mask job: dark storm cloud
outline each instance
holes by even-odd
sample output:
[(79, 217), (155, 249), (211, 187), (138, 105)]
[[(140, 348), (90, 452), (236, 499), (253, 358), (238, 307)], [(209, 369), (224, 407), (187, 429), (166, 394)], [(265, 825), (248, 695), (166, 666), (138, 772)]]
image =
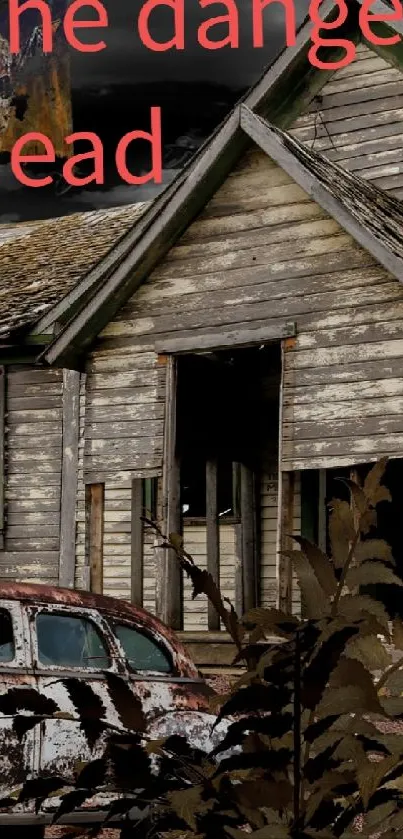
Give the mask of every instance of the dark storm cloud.
[[(215, 81), (235, 87), (241, 87), (252, 84), (264, 66), (270, 63), (284, 43), (284, 14), (282, 2), (275, 2), (264, 10), (265, 34), (265, 45), (263, 49), (254, 49), (252, 45), (252, 0), (237, 0), (240, 26), (240, 45), (238, 49), (226, 48), (209, 52), (197, 44), (197, 30), (201, 22), (225, 12), (225, 6), (219, 2), (205, 10), (201, 10), (198, 0), (185, 0), (186, 16), (186, 49), (182, 51), (172, 50), (162, 53), (151, 52), (141, 43), (137, 30), (137, 18), (142, 5), (141, 0), (105, 0), (104, 5), (108, 12), (110, 25), (105, 38), (108, 47), (100, 53), (92, 54), (72, 53), (73, 86), (92, 85), (128, 82), (128, 83), (165, 80), (202, 81)], [(168, 40), (173, 34), (173, 17), (169, 9), (155, 11), (152, 16), (152, 33), (156, 40)], [(296, 0), (297, 25), (301, 23), (307, 12), (307, 0)], [(98, 41), (100, 29), (88, 36), (88, 42)], [(218, 28), (210, 33), (212, 37), (220, 37)]]
[[(283, 47), (285, 28), (282, 2), (275, 2), (265, 10), (265, 45), (263, 49), (254, 49), (252, 43), (251, 0), (237, 0), (240, 24), (240, 48), (234, 50), (227, 48), (215, 51), (204, 50), (197, 44), (197, 30), (199, 23), (223, 12), (225, 8), (220, 2), (202, 11), (197, 0), (185, 0), (187, 44), (184, 52), (172, 51), (158, 54), (147, 50), (139, 41), (136, 22), (143, 0), (104, 0), (110, 24), (105, 34), (98, 29), (79, 32), (80, 39), (89, 43), (98, 42), (102, 36), (108, 47), (99, 54), (84, 54), (71, 50), (74, 121), (83, 123), (77, 130), (99, 130), (100, 135), (107, 134), (111, 122), (118, 121), (121, 135), (137, 126), (136, 107), (136, 91), (147, 82), (154, 82), (153, 97), (161, 89), (161, 101), (150, 101), (150, 105), (163, 105), (164, 86), (169, 82), (204, 83), (210, 97), (195, 107), (192, 87), (183, 86), (184, 93), (180, 103), (182, 122), (190, 124), (180, 127), (178, 135), (206, 124), (206, 110), (211, 111), (216, 96), (212, 82), (231, 89), (234, 102), (239, 89), (251, 86)], [(73, 191), (60, 198), (50, 191), (21, 186), (12, 174), (10, 165), (0, 165), (0, 223), (57, 216), (73, 212), (103, 208), (153, 199), (174, 176), (174, 171), (165, 169), (163, 186), (151, 184), (139, 188), (112, 181), (106, 189)], [(153, 16), (153, 35), (158, 41), (172, 37), (172, 15), (162, 12)], [(121, 105), (113, 85), (130, 85), (129, 101), (134, 104), (127, 109), (127, 99)], [(295, 0), (298, 26), (307, 14), (308, 0)], [(94, 129), (90, 124), (96, 102), (101, 102), (101, 126)], [(88, 87), (94, 90), (95, 97), (89, 99), (85, 91)], [(88, 21), (90, 14), (87, 7), (81, 18)], [(210, 36), (224, 37), (226, 33), (218, 30)], [(79, 111), (78, 99), (84, 103)]]

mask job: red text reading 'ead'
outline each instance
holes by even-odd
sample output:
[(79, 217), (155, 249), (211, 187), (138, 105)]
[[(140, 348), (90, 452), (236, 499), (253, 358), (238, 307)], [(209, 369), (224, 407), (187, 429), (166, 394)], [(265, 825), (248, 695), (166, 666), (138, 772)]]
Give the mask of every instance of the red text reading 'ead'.
[[(189, 9), (189, 0), (143, 0), (133, 23), (133, 30), (146, 48), (153, 52), (184, 51), (187, 45), (186, 38), (190, 37), (186, 19), (185, 6)], [(161, 114), (159, 108), (151, 108), (151, 132), (132, 131), (121, 140), (116, 150), (116, 166), (123, 180), (131, 184), (143, 184), (152, 179), (156, 184), (162, 182), (162, 159)], [(323, 0), (311, 0), (308, 13), (311, 24), (311, 45), (308, 55), (311, 64), (320, 69), (341, 69), (354, 60), (356, 52), (355, 44), (338, 32), (348, 18), (347, 0), (337, 0), (337, 17), (331, 21), (322, 19), (320, 12)], [(66, 40), (73, 49), (86, 53), (97, 53), (107, 48), (108, 13), (101, 0), (73, 0), (66, 10), (63, 23)], [(206, 14), (206, 18), (198, 27), (196, 37), (198, 44), (205, 50), (236, 49), (240, 47), (240, 24), (239, 9), (244, 0), (193, 0)], [(81, 132), (65, 138), (68, 145), (86, 139), (90, 145), (88, 153), (70, 157), (64, 168), (64, 176), (69, 185), (82, 186), (92, 183), (103, 184), (103, 151), (101, 139), (93, 133)], [(35, 10), (41, 18), (43, 53), (52, 53), (54, 34), (51, 11), (46, 0), (8, 0), (10, 53), (19, 53), (21, 48), (21, 27), (24, 14)], [(254, 49), (261, 49), (267, 46), (270, 35), (264, 15), (273, 3), (281, 4), (284, 14), (285, 46), (295, 46), (297, 30), (295, 0), (251, 0), (250, 29)], [(54, 162), (55, 153), (51, 141), (44, 134), (31, 132), (20, 138), (13, 149), (11, 163), (14, 174), (23, 184), (37, 187), (48, 185), (50, 179), (34, 180), (24, 174), (21, 164), (29, 162)], [(390, 12), (371, 14), (371, 7), (375, 0), (363, 0), (359, 10), (359, 26), (365, 38), (375, 45), (394, 45), (400, 41), (400, 35), (396, 34), (383, 37), (372, 32), (372, 23), (403, 20), (403, 6), (401, 0), (391, 0)], [(127, 170), (126, 157), (128, 146), (137, 139), (149, 140), (152, 150), (152, 168), (148, 174), (136, 177)], [(171, 14), (171, 30), (165, 40), (156, 40), (150, 31), (155, 29), (155, 11), (166, 8)], [(94, 171), (84, 179), (78, 179), (74, 174), (75, 165), (84, 160), (94, 160)], [(44, 155), (23, 156), (24, 145), (33, 140), (44, 144)], [(84, 43), (79, 34), (84, 30), (100, 29), (97, 43)], [(336, 47), (344, 53), (340, 59), (326, 61), (322, 49)], [(83, 12), (91, 10), (91, 20), (83, 20)], [(212, 6), (222, 12), (213, 16), (209, 13)]]

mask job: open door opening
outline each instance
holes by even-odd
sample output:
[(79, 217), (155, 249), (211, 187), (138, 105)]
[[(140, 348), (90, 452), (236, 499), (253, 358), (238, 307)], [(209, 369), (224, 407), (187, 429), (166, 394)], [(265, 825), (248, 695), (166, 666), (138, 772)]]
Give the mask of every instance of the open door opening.
[[(230, 597), (239, 611), (243, 612), (259, 603), (263, 546), (261, 506), (263, 476), (277, 469), (278, 452), (279, 394), (281, 371), (281, 351), (279, 343), (260, 346), (177, 356), (176, 441), (176, 456), (179, 467), (181, 523), (188, 551), (195, 555), (195, 560), (210, 571), (225, 595)], [(219, 618), (210, 607), (206, 613), (206, 603), (186, 604), (184, 628), (220, 630)]]

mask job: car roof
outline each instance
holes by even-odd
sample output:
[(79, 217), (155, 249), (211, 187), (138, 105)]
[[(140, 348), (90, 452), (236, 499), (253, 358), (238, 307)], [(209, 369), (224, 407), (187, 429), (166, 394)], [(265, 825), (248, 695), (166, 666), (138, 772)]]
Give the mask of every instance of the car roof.
[(0, 581), (0, 600), (12, 600), (28, 602), (32, 604), (45, 604), (97, 610), (111, 617), (139, 622), (152, 633), (162, 636), (169, 644), (175, 657), (175, 665), (182, 675), (192, 677), (198, 677), (198, 671), (185, 649), (176, 636), (174, 632), (151, 613), (127, 601), (76, 589), (70, 589), (53, 586), (10, 581)]

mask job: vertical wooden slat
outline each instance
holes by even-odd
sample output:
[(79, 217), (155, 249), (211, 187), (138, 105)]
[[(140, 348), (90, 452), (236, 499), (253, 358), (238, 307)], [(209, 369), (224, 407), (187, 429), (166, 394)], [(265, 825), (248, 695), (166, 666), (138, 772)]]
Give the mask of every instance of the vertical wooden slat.
[[(166, 533), (181, 533), (180, 484), (180, 466), (176, 448), (177, 392), (177, 359), (173, 356), (168, 356), (166, 362), (165, 422), (164, 427), (163, 484), (163, 525)], [(173, 550), (163, 550), (160, 608), (162, 620), (173, 629), (180, 631), (183, 627), (183, 575)]]
[(279, 589), (278, 600), (278, 607), (289, 614), (292, 610), (292, 563), (286, 552), (291, 550), (296, 547), (291, 537), (293, 530), (294, 497), (295, 473), (291, 472), (281, 472), (279, 476), (279, 505), (277, 539), (277, 554)]
[(320, 469), (319, 472), (318, 506), (318, 546), (322, 551), (326, 552), (327, 544), (327, 531), (326, 496), (326, 469)]
[(144, 554), (144, 528), (141, 518), (143, 514), (143, 479), (132, 479), (131, 498), (131, 602), (138, 606), (143, 607)]
[(234, 540), (235, 546), (235, 555), (234, 559), (235, 565), (235, 570), (234, 574), (235, 578), (234, 584), (235, 596), (235, 609), (238, 616), (241, 616), (243, 612), (243, 583), (242, 560), (242, 527), (241, 523), (236, 523), (235, 528)]
[(243, 607), (245, 612), (257, 605), (257, 591), (256, 544), (255, 507), (254, 476), (252, 470), (243, 464), (241, 464), (240, 471), (240, 508), (242, 531), (242, 562), (243, 576)]
[[(209, 460), (206, 464), (206, 530), (207, 552), (207, 569), (216, 583), (219, 587), (220, 571), (219, 522), (218, 521), (218, 477), (217, 460)], [(220, 617), (209, 600), (208, 605), (208, 629), (216, 631), (220, 630)]]
[(63, 405), (62, 424), (63, 446), (61, 484), (60, 548), (59, 575), (59, 586), (74, 588), (75, 578), (76, 508), (78, 483), (78, 455), (79, 431), (80, 379), (80, 373), (73, 370), (63, 370)]
[(287, 350), (293, 348), (294, 342), (286, 339), (282, 341), (281, 350), (281, 374), (279, 400), (279, 435), (278, 504), (276, 550), (276, 557), (278, 588), (278, 607), (284, 611), (291, 613), (292, 609), (292, 567), (290, 559), (285, 553), (295, 547), (291, 538), (293, 527), (294, 495), (295, 473), (283, 471), (283, 411), (284, 389), (284, 378)]
[(6, 408), (5, 404), (6, 398), (6, 372), (4, 367), (0, 365), (0, 550), (4, 550), (5, 506), (5, 414)]
[(103, 592), (103, 543), (104, 521), (104, 484), (91, 484), (88, 488), (89, 513), (88, 517), (89, 533), (88, 543), (90, 576), (90, 587), (92, 592), (102, 594)]

